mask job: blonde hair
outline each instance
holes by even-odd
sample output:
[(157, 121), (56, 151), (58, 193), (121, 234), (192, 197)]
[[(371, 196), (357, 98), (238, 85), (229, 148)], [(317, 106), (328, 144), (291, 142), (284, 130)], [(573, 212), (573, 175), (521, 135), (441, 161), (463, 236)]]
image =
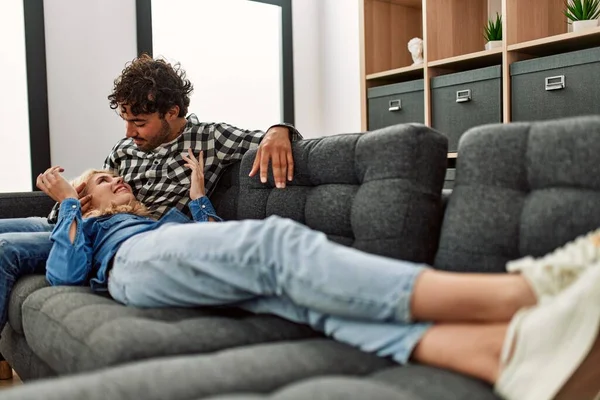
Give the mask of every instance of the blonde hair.
[[(154, 218), (146, 207), (142, 203), (137, 200), (133, 200), (129, 203), (124, 205), (117, 205), (113, 204), (101, 210), (97, 209), (90, 209), (83, 217), (87, 218), (92, 217), (97, 217), (107, 215), (112, 215), (122, 213), (127, 213), (145, 217)], [(120, 176), (109, 170), (104, 170), (90, 169), (85, 171), (78, 177), (72, 180), (71, 183), (75, 188), (85, 181), (86, 185), (80, 195), (82, 197), (88, 194), (88, 185), (93, 176), (101, 173), (105, 173), (115, 177)]]

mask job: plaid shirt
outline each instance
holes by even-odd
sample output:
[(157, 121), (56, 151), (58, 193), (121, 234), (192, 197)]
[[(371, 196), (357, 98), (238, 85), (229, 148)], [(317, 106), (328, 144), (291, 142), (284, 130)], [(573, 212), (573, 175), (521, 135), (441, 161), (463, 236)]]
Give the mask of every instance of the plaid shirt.
[[(189, 215), (188, 207), (191, 170), (185, 166), (182, 154), (187, 154), (187, 149), (191, 148), (196, 158), (203, 150), (205, 165), (205, 185), (208, 196), (212, 191), (224, 168), (236, 161), (240, 160), (247, 150), (257, 148), (265, 133), (261, 131), (253, 131), (243, 130), (224, 123), (201, 123), (195, 115), (191, 114), (187, 119), (187, 123), (181, 135), (169, 143), (164, 144), (149, 152), (140, 151), (131, 138), (124, 138), (115, 145), (105, 161), (104, 168), (123, 176), (125, 181), (130, 184), (137, 199), (146, 205), (155, 217), (159, 218), (174, 207)], [(296, 129), (288, 125), (281, 124), (290, 128), (291, 140), (296, 141), (302, 138)]]

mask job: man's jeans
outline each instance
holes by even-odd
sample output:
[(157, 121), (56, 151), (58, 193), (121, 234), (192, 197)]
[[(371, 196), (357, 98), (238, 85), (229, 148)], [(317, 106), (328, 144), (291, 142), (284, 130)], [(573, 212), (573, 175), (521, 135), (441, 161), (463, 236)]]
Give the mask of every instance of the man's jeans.
[(414, 282), (424, 266), (369, 254), (328, 241), (325, 235), (295, 222), (277, 217), (264, 220), (235, 221), (220, 223), (168, 224), (156, 230), (136, 235), (125, 242), (116, 254), (108, 283), (110, 293), (118, 302), (139, 307), (198, 306), (234, 305), (256, 313), (271, 313), (295, 322), (307, 324), (337, 340), (382, 356), (391, 357), (399, 363), (407, 363), (413, 349), (430, 325), (411, 323), (410, 306)]
[(38, 273), (44, 273), (47, 260), (52, 244), (49, 238), (54, 225), (48, 224), (46, 218), (31, 217), (33, 218), (0, 219), (0, 332), (7, 321), (7, 307), (12, 289), (18, 278), (25, 274)]

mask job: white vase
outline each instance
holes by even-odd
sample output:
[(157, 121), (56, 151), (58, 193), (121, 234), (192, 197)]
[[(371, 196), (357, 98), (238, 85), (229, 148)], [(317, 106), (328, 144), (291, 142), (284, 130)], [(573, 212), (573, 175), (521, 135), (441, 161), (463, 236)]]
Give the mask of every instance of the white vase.
[(502, 47), (502, 40), (494, 40), (486, 43), (485, 48), (486, 50), (490, 50), (490, 49)]
[(596, 19), (592, 20), (588, 20), (574, 21), (572, 24), (573, 28), (573, 32), (579, 32), (585, 30), (594, 28), (598, 26), (598, 21), (599, 20)]

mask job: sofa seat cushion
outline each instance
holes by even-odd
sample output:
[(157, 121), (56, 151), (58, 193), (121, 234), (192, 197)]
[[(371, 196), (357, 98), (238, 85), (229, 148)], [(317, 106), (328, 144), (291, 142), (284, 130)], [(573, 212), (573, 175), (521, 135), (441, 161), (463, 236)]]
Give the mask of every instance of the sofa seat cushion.
[(485, 383), (445, 370), (419, 365), (410, 365), (405, 367), (396, 366), (381, 370), (363, 377), (352, 376), (330, 375), (320, 376), (291, 383), (268, 394), (246, 393), (236, 393), (209, 397), (204, 400), (257, 400), (261, 399), (280, 400), (302, 400), (306, 399), (317, 400), (359, 400), (366, 399), (389, 400), (430, 400), (434, 399), (455, 400), (501, 400), (494, 393), (491, 387)]
[(56, 376), (56, 373), (32, 351), (28, 344), (24, 335), (17, 333), (8, 323), (1, 332), (0, 341), (0, 345), (2, 350), (2, 354), (8, 362), (18, 374), (19, 378), (24, 382), (43, 377), (49, 377)]
[(8, 323), (16, 333), (23, 335), (24, 334), (22, 320), (22, 306), (27, 297), (39, 289), (50, 286), (43, 275), (27, 275), (20, 278), (15, 284), (11, 293), (8, 308)]
[(29, 384), (14, 391), (7, 391), (4, 400), (17, 399), (21, 400), (36, 399), (43, 393), (46, 400), (72, 400), (79, 399), (98, 400), (108, 398), (115, 400), (143, 399), (147, 400), (234, 399), (275, 399), (279, 400), (334, 399), (354, 400), (375, 399), (425, 400), (436, 399), (463, 400), (497, 400), (488, 384), (447, 371), (416, 365), (401, 367), (391, 361), (366, 353), (328, 339), (312, 339), (290, 342), (269, 343), (225, 350), (211, 354), (183, 356), (144, 361), (86, 374), (80, 374), (55, 380)]
[(297, 339), (318, 336), (315, 332), (305, 326), (295, 324), (272, 316), (251, 314), (237, 310), (217, 309), (187, 309), (179, 308), (141, 309), (124, 306), (109, 298), (92, 293), (88, 287), (47, 287), (39, 290), (29, 296), (23, 304), (23, 328), (28, 344), (38, 357), (60, 374), (79, 372), (142, 359), (174, 355), (212, 352), (226, 348), (265, 342)]
[(505, 272), (505, 263), (528, 255), (539, 257), (575, 238), (600, 226), (600, 176), (597, 172), (600, 149), (600, 116), (591, 116), (532, 123), (516, 123), (504, 125), (491, 125), (474, 128), (463, 135), (459, 144), (455, 185), (446, 209), (435, 265), (439, 269), (470, 272)]

